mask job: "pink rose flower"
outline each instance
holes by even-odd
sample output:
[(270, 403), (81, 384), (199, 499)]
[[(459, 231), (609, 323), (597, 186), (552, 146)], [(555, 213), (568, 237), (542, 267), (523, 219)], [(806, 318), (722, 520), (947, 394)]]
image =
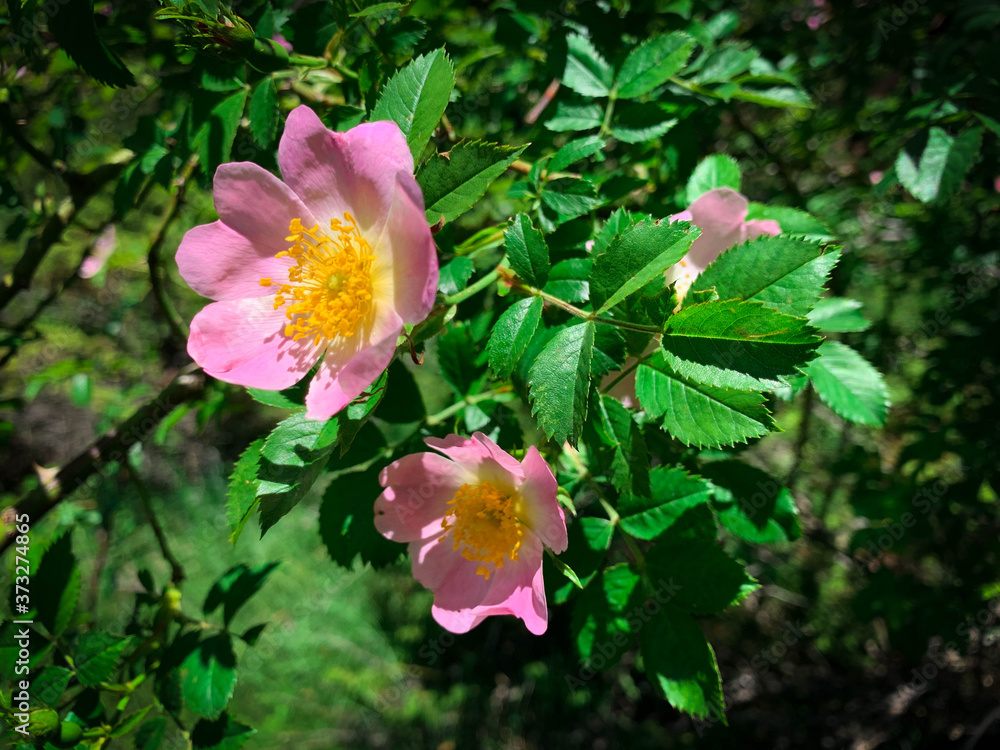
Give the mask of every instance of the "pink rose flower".
[(375, 525), (379, 532), (393, 541), (408, 543), (414, 578), (435, 593), (432, 615), (441, 626), (454, 633), (465, 633), (489, 616), (510, 614), (522, 619), (530, 632), (537, 635), (545, 633), (548, 617), (542, 570), (543, 546), (562, 553), (568, 544), (564, 514), (557, 501), (557, 485), (553, 472), (533, 445), (520, 463), (478, 431), (471, 439), (452, 434), (444, 439), (425, 438), (426, 444), (442, 454), (426, 452), (408, 455), (384, 468), (379, 479), (385, 490), (375, 503)]
[(188, 231), (175, 256), (183, 279), (198, 293), (215, 300), (193, 318), (187, 352), (210, 375), (226, 382), (269, 390), (281, 390), (295, 384), (322, 358), (306, 396), (307, 417), (322, 420), (334, 415), (362, 393), (389, 364), (404, 324), (421, 323), (432, 307), (438, 281), (438, 264), (433, 240), (426, 221), (422, 194), (413, 176), (414, 162), (401, 130), (392, 122), (367, 123), (340, 134), (327, 129), (312, 110), (302, 105), (289, 114), (277, 153), (283, 181), (251, 162), (220, 165), (214, 177), (214, 201), (220, 220)]
[[(716, 188), (705, 193), (695, 200), (687, 210), (669, 217), (670, 222), (685, 220), (700, 228), (701, 232), (684, 258), (666, 271), (666, 283), (674, 283), (678, 298), (682, 299), (700, 274), (725, 251), (734, 246), (763, 235), (779, 235), (782, 229), (775, 220), (746, 220), (749, 204), (745, 196), (731, 188)], [(636, 402), (635, 388), (636, 372), (634, 368), (620, 381), (621, 371), (614, 371), (605, 376), (602, 382), (602, 389), (614, 384), (608, 392), (630, 409)], [(636, 358), (627, 358), (623, 367), (626, 371), (636, 363)], [(650, 355), (659, 344), (657, 337), (645, 352)]]
[(763, 235), (778, 235), (782, 230), (775, 220), (746, 220), (749, 208), (748, 200), (740, 193), (730, 188), (716, 188), (703, 194), (692, 203), (687, 210), (671, 216), (670, 221), (685, 220), (700, 228), (701, 232), (684, 258), (666, 271), (667, 283), (675, 282), (678, 296), (683, 297), (699, 274), (726, 250), (734, 246)]

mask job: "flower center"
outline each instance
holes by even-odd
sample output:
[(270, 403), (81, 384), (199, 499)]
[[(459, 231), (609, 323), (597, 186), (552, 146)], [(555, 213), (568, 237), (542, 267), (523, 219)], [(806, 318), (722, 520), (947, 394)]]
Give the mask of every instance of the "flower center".
[(314, 344), (340, 336), (351, 337), (369, 316), (373, 306), (373, 290), (371, 267), (375, 257), (368, 242), (361, 236), (356, 222), (350, 213), (344, 212), (345, 221), (331, 218), (329, 234), (317, 225), (308, 230), (297, 217), (290, 222), (288, 241), (294, 243), (287, 251), (278, 253), (277, 257), (290, 257), (297, 263), (288, 269), (288, 283), (275, 285), (271, 278), (262, 278), (259, 283), (263, 287), (278, 286), (273, 309), (285, 306), (287, 319), (284, 335), (295, 340), (312, 338)]
[(463, 484), (448, 504), (452, 507), (442, 520), (442, 528), (451, 531), (455, 551), (459, 550), (466, 559), (481, 563), (476, 572), (489, 579), (491, 573), (502, 566), (507, 558), (516, 562), (524, 532), (521, 523), (516, 516), (514, 503), (510, 497), (503, 494), (489, 481), (478, 485)]

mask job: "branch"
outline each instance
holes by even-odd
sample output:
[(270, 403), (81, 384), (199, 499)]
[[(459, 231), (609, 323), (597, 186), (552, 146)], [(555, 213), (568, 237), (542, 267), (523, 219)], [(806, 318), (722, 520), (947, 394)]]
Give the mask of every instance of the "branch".
[(198, 155), (193, 155), (187, 161), (180, 172), (175, 189), (153, 234), (147, 257), (152, 291), (158, 305), (166, 320), (172, 336), (183, 349), (188, 336), (185, 322), (178, 312), (167, 294), (163, 283), (166, 273), (160, 265), (162, 247), (168, 227), (176, 216), (182, 201), (187, 182), (198, 163)]
[[(61, 468), (52, 480), (44, 483), (21, 498), (13, 509), (16, 515), (26, 514), (34, 524), (83, 485), (97, 486), (93, 478), (101, 481), (108, 465), (125, 461), (130, 448), (150, 435), (158, 423), (179, 405), (200, 396), (205, 386), (204, 378), (195, 366), (191, 365), (183, 370), (152, 400), (141, 407), (117, 429), (107, 433)], [(0, 555), (11, 545), (16, 535), (10, 533), (0, 543)]]

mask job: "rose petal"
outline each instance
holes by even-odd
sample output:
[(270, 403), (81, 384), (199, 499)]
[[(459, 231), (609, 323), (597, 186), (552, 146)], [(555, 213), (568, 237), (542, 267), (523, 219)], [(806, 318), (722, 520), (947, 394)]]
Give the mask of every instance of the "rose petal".
[(524, 482), (519, 486), (518, 491), (524, 506), (522, 513), (524, 521), (545, 546), (557, 553), (565, 551), (568, 545), (567, 531), (564, 513), (557, 499), (558, 485), (550, 467), (535, 447), (531, 446), (521, 464), (524, 475)]
[(781, 226), (776, 220), (759, 219), (749, 221), (744, 223), (741, 228), (741, 242), (755, 239), (763, 235), (774, 236), (781, 234)]
[(441, 520), (447, 513), (447, 504), (461, 485), (470, 481), (469, 472), (462, 466), (438, 454), (426, 452), (405, 456), (384, 468), (380, 474), (380, 482), (386, 489), (375, 502), (375, 526), (380, 533), (393, 541), (410, 542), (440, 536), (442, 532)]
[(309, 107), (303, 105), (290, 112), (278, 150), (278, 162), (285, 181), (325, 223), (331, 218), (340, 218), (345, 210), (352, 212), (370, 242), (379, 236), (391, 209), (398, 178), (416, 204), (423, 210), (423, 198), (413, 176), (414, 163), (404, 137), (395, 123), (381, 122), (362, 124), (342, 134), (328, 130)]
[(433, 307), (439, 279), (438, 259), (434, 242), (426, 220), (423, 204), (414, 201), (403, 185), (397, 184), (394, 199), (381, 245), (376, 252), (377, 264), (381, 261), (392, 264), (390, 270), (393, 286), (393, 305), (405, 323), (414, 324), (423, 321)]
[(377, 311), (368, 329), (358, 331), (348, 339), (339, 338), (329, 346), (306, 395), (306, 415), (309, 419), (326, 420), (345, 407), (371, 385), (388, 366), (395, 351), (396, 342), (402, 329), (402, 322), (393, 310)]
[(311, 213), (290, 188), (269, 172), (255, 164), (247, 162), (222, 164), (215, 172), (213, 194), (216, 210), (222, 222), (261, 248), (270, 249), (274, 255), (289, 248), (290, 244), (287, 240), (291, 219), (298, 218), (309, 227), (317, 223)]
[(294, 342), (282, 333), (287, 322), (283, 309), (273, 310), (274, 297), (259, 297), (250, 299), (229, 300), (212, 303), (199, 312), (192, 321), (188, 345), (188, 353), (208, 374), (226, 382), (270, 390), (280, 390), (291, 386), (300, 380), (315, 362), (319, 352), (309, 341)]
[(287, 270), (294, 263), (288, 258), (276, 258), (272, 247), (256, 243), (240, 234), (221, 221), (194, 227), (185, 234), (177, 251), (176, 260), (181, 276), (192, 289), (203, 296), (218, 300), (238, 299), (274, 295), (275, 286), (264, 287), (259, 283), (262, 278), (272, 278), (277, 285), (287, 281)]

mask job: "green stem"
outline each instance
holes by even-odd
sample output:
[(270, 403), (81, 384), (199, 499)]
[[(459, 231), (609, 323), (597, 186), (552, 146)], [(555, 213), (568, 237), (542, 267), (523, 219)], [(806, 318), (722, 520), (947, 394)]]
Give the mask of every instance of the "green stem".
[(326, 59), (311, 56), (295, 55), (291, 55), (288, 60), (289, 64), (294, 65), (317, 69), (325, 68), (328, 67), (329, 63)]
[(608, 318), (599, 317), (594, 313), (583, 310), (538, 288), (525, 284), (508, 269), (499, 267), (497, 270), (502, 278), (511, 288), (532, 296), (536, 296), (553, 305), (558, 307), (575, 316), (588, 321), (651, 334), (662, 334), (663, 330), (659, 327), (640, 324)]
[(612, 117), (614, 112), (617, 95), (617, 91), (613, 90), (609, 94), (609, 98), (600, 130), (601, 135), (608, 136), (611, 131), (610, 126)]
[(490, 231), (485, 231), (478, 233), (467, 242), (461, 244), (455, 248), (455, 256), (461, 256), (472, 257), (482, 251), (488, 249), (501, 246), (504, 241), (504, 227), (495, 227)]
[(601, 392), (605, 394), (609, 393), (616, 385), (631, 373), (636, 370), (638, 366), (650, 359), (655, 352), (655, 351), (647, 355), (637, 358), (633, 364), (621, 371), (617, 377), (609, 383), (606, 387), (602, 388)]
[(496, 399), (497, 396), (511, 392), (511, 386), (503, 386), (496, 389), (478, 394), (470, 395), (441, 411), (433, 415), (428, 416), (423, 423), (427, 426), (435, 426), (442, 423), (446, 420), (466, 407), (483, 401)]
[(444, 298), (444, 305), (449, 306), (456, 305), (475, 295), (497, 281), (500, 274), (499, 269), (495, 269), (462, 291), (448, 297)]

